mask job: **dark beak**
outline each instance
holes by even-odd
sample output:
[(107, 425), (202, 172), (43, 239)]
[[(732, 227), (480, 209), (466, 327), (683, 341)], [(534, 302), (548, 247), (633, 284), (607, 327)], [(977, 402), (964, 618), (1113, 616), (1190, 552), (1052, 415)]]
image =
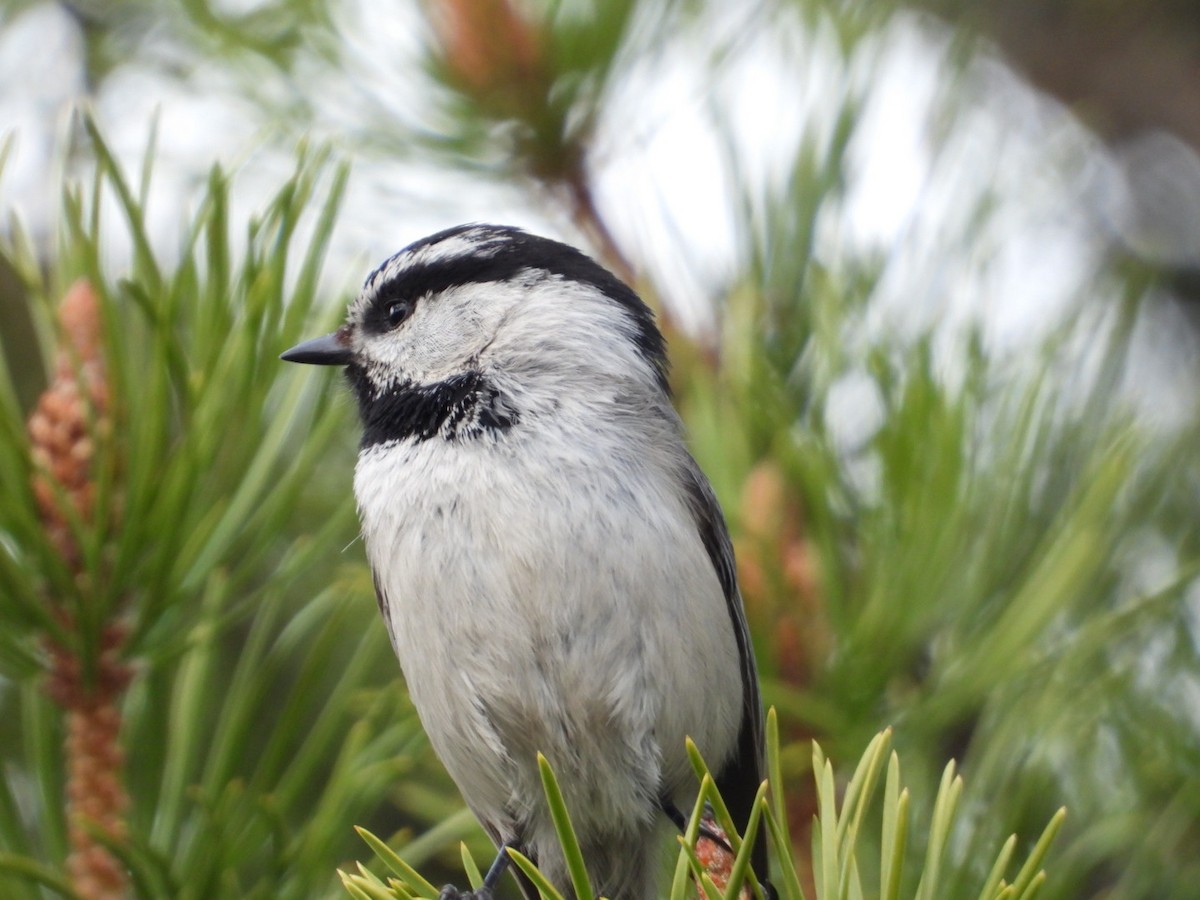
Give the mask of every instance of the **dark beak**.
[(352, 360), (352, 352), (345, 342), (347, 337), (343, 331), (339, 331), (300, 343), (281, 354), (280, 359), (290, 362), (317, 365), (348, 365)]

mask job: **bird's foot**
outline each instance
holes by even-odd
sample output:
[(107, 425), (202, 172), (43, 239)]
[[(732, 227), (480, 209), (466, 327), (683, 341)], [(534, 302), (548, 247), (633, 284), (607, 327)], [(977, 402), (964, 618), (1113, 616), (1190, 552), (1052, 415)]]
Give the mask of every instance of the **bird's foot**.
[(463, 891), (451, 885), (444, 886), (439, 895), (438, 900), (493, 900), (493, 889), (501, 877), (509, 862), (508, 848), (518, 846), (515, 842), (506, 842), (500, 846), (496, 858), (490, 866), (482, 884), (478, 889)]
[(445, 885), (439, 894), (438, 900), (493, 900), (493, 891), (485, 885), (477, 890), (471, 890), (463, 891), (452, 885)]

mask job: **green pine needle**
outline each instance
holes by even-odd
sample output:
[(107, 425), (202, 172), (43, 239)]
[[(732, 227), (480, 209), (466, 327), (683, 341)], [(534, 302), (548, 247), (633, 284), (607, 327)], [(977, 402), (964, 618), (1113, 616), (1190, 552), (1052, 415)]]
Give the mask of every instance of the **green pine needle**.
[(472, 889), (477, 889), (483, 884), (483, 876), (472, 855), (466, 843), (462, 842), (460, 845), (460, 855), (467, 878), (468, 882)]
[(548, 806), (564, 855), (566, 865), (578, 900), (593, 900), (594, 895), (591, 888), (585, 862), (560, 787), (546, 758), (540, 752), (537, 758), (539, 770)]
[(529, 858), (511, 847), (508, 851), (510, 857), (517, 866), (530, 880), (539, 891), (545, 900), (564, 900), (563, 896), (546, 878)]

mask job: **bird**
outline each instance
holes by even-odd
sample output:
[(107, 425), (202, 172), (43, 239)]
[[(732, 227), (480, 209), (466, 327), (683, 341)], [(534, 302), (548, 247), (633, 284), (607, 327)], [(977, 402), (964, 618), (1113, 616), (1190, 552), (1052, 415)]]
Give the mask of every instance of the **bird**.
[[(576, 247), (513, 227), (476, 223), (453, 227), (413, 242), (373, 269), (337, 331), (299, 344), (280, 355), (285, 362), (343, 367), (363, 426), (352, 484), (378, 603), (413, 703), (433, 749), (499, 851), (479, 890), (442, 889), (441, 899), (492, 897), (513, 849), (523, 852), (567, 898), (575, 895), (540, 781), (538, 755), (545, 756), (560, 785), (595, 893), (616, 900), (643, 900), (658, 893), (666, 830), (681, 825), (699, 790), (685, 747), (689, 737), (705, 758), (739, 831), (744, 830), (763, 776), (763, 715), (755, 659), (737, 581), (731, 538), (713, 489), (688, 449), (683, 425), (672, 402), (665, 342), (650, 308), (633, 289)], [(760, 834), (751, 863), (768, 897), (766, 846)], [(531, 881), (512, 866), (525, 897), (539, 896)]]

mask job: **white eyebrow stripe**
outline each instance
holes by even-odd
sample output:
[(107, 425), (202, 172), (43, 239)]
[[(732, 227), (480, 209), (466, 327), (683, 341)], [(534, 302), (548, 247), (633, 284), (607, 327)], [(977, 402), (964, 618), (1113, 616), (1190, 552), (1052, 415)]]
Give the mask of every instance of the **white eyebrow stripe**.
[(499, 248), (500, 241), (495, 240), (491, 233), (481, 228), (475, 228), (470, 230), (444, 239), (411, 252), (401, 254), (406, 268), (424, 265), (445, 263), (457, 258), (469, 256), (492, 256)]

